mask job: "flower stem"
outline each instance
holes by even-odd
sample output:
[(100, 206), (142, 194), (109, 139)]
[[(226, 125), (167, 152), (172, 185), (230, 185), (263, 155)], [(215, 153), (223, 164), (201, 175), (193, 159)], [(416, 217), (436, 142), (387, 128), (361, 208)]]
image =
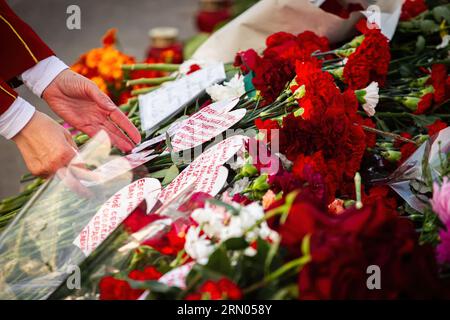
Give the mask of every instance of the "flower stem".
[(136, 70), (157, 71), (162, 71), (171, 72), (178, 71), (180, 66), (179, 64), (168, 64), (160, 63), (150, 64), (142, 63), (140, 64), (122, 65), (122, 69), (125, 70), (132, 71)]
[(175, 77), (171, 76), (167, 76), (169, 77), (149, 78), (143, 78), (132, 80), (130, 80), (126, 81), (126, 86), (141, 85), (141, 84), (148, 85), (159, 85), (165, 82), (175, 80)]

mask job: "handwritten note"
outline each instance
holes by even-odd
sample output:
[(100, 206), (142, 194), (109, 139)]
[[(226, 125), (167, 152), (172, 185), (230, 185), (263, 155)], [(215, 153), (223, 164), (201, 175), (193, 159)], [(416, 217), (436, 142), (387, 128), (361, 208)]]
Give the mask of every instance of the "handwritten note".
[(73, 242), (87, 256), (93, 252), (120, 224), (130, 213), (134, 211), (139, 204), (145, 199), (148, 208), (152, 208), (156, 202), (161, 190), (160, 182), (156, 179), (148, 178), (144, 178), (136, 181), (123, 188), (115, 194), (106, 202), (102, 206)]
[(213, 84), (224, 80), (226, 76), (223, 63), (212, 65), (167, 84), (156, 90), (144, 95), (139, 96), (139, 100), (142, 129), (146, 131), (152, 131), (163, 122), (178, 112), (202, 93), (205, 89)]
[(242, 149), (247, 138), (245, 136), (237, 135), (225, 140), (217, 144), (206, 151), (198, 157), (186, 168), (168, 185), (162, 191), (159, 197), (160, 202), (164, 202), (171, 198), (187, 185), (194, 184), (194, 191), (199, 193), (199, 191), (208, 193), (212, 195), (216, 195), (224, 185), (228, 174), (228, 170), (223, 165), (241, 149)]
[[(238, 103), (239, 99), (236, 98), (232, 99), (228, 99), (221, 101), (215, 102), (200, 110), (189, 118), (181, 121), (175, 122), (167, 129), (166, 133), (156, 136), (149, 140), (145, 141), (135, 148), (131, 152), (136, 153), (141, 151), (165, 140), (167, 136), (172, 137), (177, 134), (180, 129), (186, 126), (187, 121), (194, 121), (191, 119), (213, 112), (219, 114), (226, 113), (232, 110)], [(227, 128), (223, 129), (226, 130)]]
[(201, 145), (217, 136), (231, 127), (239, 121), (245, 116), (246, 111), (245, 109), (241, 109), (230, 112), (219, 112), (212, 108), (204, 108), (202, 111), (195, 114), (187, 120), (174, 136), (171, 142), (172, 143), (173, 151), (177, 152), (189, 149)]

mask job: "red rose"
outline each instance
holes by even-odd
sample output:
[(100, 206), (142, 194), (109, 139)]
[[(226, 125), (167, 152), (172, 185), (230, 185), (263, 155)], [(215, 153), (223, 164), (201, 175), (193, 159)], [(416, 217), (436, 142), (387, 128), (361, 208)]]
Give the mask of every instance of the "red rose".
[(432, 136), (448, 126), (447, 124), (439, 119), (432, 124), (425, 127), (429, 130), (428, 131), (429, 136)]
[(370, 29), (365, 34), (365, 38), (361, 44), (354, 53), (350, 55), (344, 69), (344, 80), (352, 90), (361, 89), (365, 87), (373, 81), (377, 81), (381, 87), (384, 85), (388, 70), (391, 56), (390, 54), (389, 43), (388, 39), (383, 35), (379, 29)]
[[(300, 271), (298, 280), (300, 299), (375, 299), (422, 298), (441, 297), (441, 286), (439, 282), (437, 269), (431, 247), (419, 245), (416, 233), (412, 224), (409, 220), (399, 217), (396, 212), (380, 199), (371, 205), (365, 204), (361, 210), (349, 209), (325, 223), (317, 223), (315, 216), (323, 217), (316, 213), (308, 215), (311, 220), (306, 223), (314, 226), (311, 238), (311, 261)], [(367, 286), (368, 275), (367, 268), (372, 265), (378, 266), (381, 271), (381, 290), (369, 290)]]
[(242, 299), (242, 293), (239, 287), (233, 282), (226, 278), (222, 278), (216, 282), (211, 280), (206, 280), (196, 293), (189, 294), (186, 298), (186, 300), (238, 300)]
[[(99, 285), (100, 296), (100, 300), (135, 300), (139, 298), (142, 294), (144, 290), (135, 289), (131, 288), (130, 284), (125, 280), (117, 279), (112, 276), (106, 276), (101, 279)], [(151, 266), (146, 268), (142, 271), (138, 270), (134, 270), (130, 272), (128, 276), (130, 279), (144, 281), (151, 280), (155, 280), (159, 279), (163, 275), (155, 268)]]
[(403, 4), (400, 19), (402, 21), (406, 21), (411, 19), (417, 16), (421, 13), (427, 10), (428, 10), (427, 6), (424, 0), (405, 0)]

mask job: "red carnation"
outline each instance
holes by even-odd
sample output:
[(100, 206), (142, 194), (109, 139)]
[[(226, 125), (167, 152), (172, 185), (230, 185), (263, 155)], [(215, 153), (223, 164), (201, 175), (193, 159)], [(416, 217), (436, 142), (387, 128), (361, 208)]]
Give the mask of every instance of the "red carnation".
[(151, 247), (161, 253), (165, 255), (177, 255), (180, 251), (184, 249), (185, 239), (186, 234), (188, 230), (195, 223), (189, 218), (179, 218), (170, 225), (169, 230), (165, 230), (160, 232), (144, 242), (143, 244)]
[(189, 294), (186, 298), (186, 300), (238, 300), (242, 299), (242, 293), (239, 287), (233, 282), (226, 278), (222, 278), (216, 282), (211, 280), (206, 280), (196, 293)]
[(427, 10), (428, 10), (427, 6), (424, 0), (405, 0), (402, 7), (402, 10), (400, 18), (401, 21), (406, 21), (411, 19), (417, 16), (421, 13)]
[(236, 57), (235, 64), (242, 67), (246, 70), (248, 64), (246, 60), (251, 61), (253, 68), (249, 66), (255, 73), (253, 80), (254, 87), (259, 90), (267, 103), (273, 102), (280, 94), (288, 82), (292, 80), (295, 75), (295, 64), (298, 60), (302, 61), (309, 60), (313, 52), (318, 51), (329, 51), (329, 44), (327, 38), (318, 36), (311, 31), (306, 31), (296, 36), (285, 32), (278, 32), (268, 37), (266, 42), (267, 46), (263, 54), (262, 58), (255, 56), (255, 52), (249, 50), (241, 53)]
[[(300, 208), (305, 216), (302, 220), (307, 222), (311, 236), (310, 248), (312, 260), (300, 271), (298, 280), (300, 299), (376, 299), (421, 298), (442, 297), (442, 293), (432, 248), (419, 245), (416, 233), (412, 224), (409, 220), (399, 217), (395, 211), (384, 203), (384, 199), (380, 198), (372, 204), (365, 204), (361, 210), (349, 209), (339, 215), (329, 218), (306, 207)], [(381, 271), (381, 290), (369, 290), (367, 286), (368, 277), (367, 268), (373, 265), (378, 266)]]
[(207, 193), (203, 192), (194, 192), (196, 193), (192, 194), (188, 201), (187, 201), (181, 205), (178, 209), (178, 211), (183, 212), (190, 213), (196, 209), (200, 208), (204, 208), (205, 204), (207, 200), (213, 198), (212, 196)]
[[(125, 280), (117, 279), (112, 276), (106, 276), (101, 279), (99, 285), (100, 296), (100, 300), (135, 300), (139, 298), (142, 294), (144, 290), (135, 289), (131, 288), (130, 284)], [(147, 267), (142, 271), (138, 270), (134, 270), (129, 273), (128, 277), (131, 279), (141, 281), (155, 280), (159, 279), (162, 275), (157, 269), (152, 266)]]
[(248, 49), (250, 50), (242, 51), (237, 53), (235, 58), (234, 65), (236, 67), (240, 67), (242, 72), (245, 74), (256, 69), (256, 66), (260, 63), (261, 59), (256, 51), (252, 49)]
[(445, 101), (450, 98), (450, 87), (447, 82), (448, 76), (447, 71), (447, 67), (443, 64), (434, 64), (432, 67), (431, 77), (430, 81), (433, 86), (434, 90), (434, 99), (437, 104), (439, 104)]
[(125, 228), (129, 233), (133, 233), (138, 231), (146, 226), (151, 223), (161, 218), (159, 215), (155, 214), (146, 214), (145, 210), (140, 206), (139, 205), (123, 222), (123, 224)]
[(432, 136), (448, 126), (447, 124), (439, 119), (432, 124), (425, 127), (429, 130), (428, 131), (429, 136)]
[(433, 93), (427, 93), (421, 98), (418, 104), (417, 108), (413, 113), (417, 115), (419, 115), (425, 113), (432, 105), (433, 101), (433, 97), (434, 97)]
[(273, 140), (272, 139), (272, 133), (274, 133), (273, 129), (274, 130), (276, 130), (280, 129), (280, 127), (277, 121), (269, 119), (265, 120), (260, 120), (262, 119), (258, 118), (255, 121), (255, 125), (259, 131), (264, 133), (264, 143), (268, 143)]
[(352, 55), (351, 54), (344, 68), (344, 81), (348, 84), (350, 88), (355, 90), (364, 88), (373, 81), (377, 82), (382, 86), (384, 85), (388, 70), (390, 59), (391, 58), (388, 39), (383, 35), (379, 29), (370, 29), (365, 34), (365, 38), (361, 44)]

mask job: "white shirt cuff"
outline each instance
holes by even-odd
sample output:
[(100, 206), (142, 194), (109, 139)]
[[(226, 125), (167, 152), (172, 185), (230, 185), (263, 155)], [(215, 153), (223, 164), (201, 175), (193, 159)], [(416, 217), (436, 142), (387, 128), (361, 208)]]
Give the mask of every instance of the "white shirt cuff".
[(41, 97), (43, 92), (47, 87), (54, 79), (60, 72), (68, 68), (68, 66), (58, 58), (55, 56), (52, 56), (40, 61), (34, 66), (27, 70), (21, 74), (21, 78), (25, 85), (37, 96)]
[(25, 100), (19, 97), (18, 96), (11, 105), (0, 117), (0, 135), (4, 136), (7, 139), (11, 139), (24, 128), (31, 119), (35, 112), (35, 108)]

